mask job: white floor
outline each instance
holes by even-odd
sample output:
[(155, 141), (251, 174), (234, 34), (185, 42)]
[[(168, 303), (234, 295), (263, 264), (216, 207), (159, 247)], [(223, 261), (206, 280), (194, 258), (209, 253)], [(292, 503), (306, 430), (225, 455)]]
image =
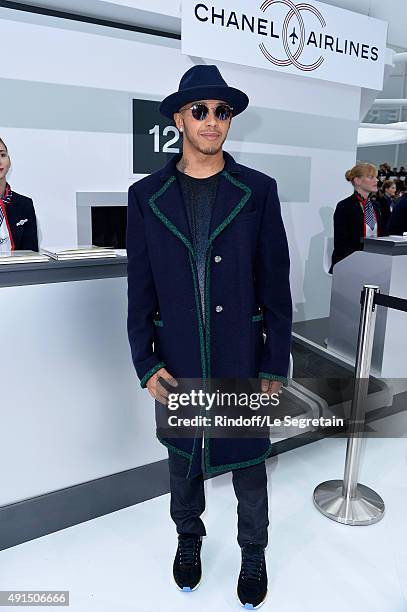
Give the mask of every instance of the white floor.
[[(342, 439), (326, 439), (269, 460), (268, 464), (271, 524), (267, 552), (269, 580), (269, 596), (262, 609), (283, 612), (399, 612), (407, 611), (407, 439), (369, 439), (364, 450), (360, 481), (380, 492), (386, 504), (386, 514), (380, 523), (365, 527), (351, 527), (338, 524), (322, 516), (313, 506), (312, 493), (315, 486), (325, 480), (342, 477), (346, 442)], [(236, 542), (236, 504), (229, 474), (206, 482), (207, 506), (204, 517), (208, 535), (204, 540), (202, 554), (204, 576), (200, 587), (193, 593), (179, 593), (172, 580), (171, 568), (176, 545), (176, 535), (168, 511), (169, 495), (149, 501), (0, 552), (0, 590), (69, 590), (71, 612), (188, 611), (218, 609), (224, 611), (241, 609), (236, 600), (235, 592), (240, 563), (240, 550)]]

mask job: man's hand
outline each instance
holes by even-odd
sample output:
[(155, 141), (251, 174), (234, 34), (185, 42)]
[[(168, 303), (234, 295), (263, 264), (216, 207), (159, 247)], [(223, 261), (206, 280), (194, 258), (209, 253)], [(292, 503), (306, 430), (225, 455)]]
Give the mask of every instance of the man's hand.
[(280, 394), (282, 393), (282, 382), (262, 378), (261, 381), (261, 389), (262, 393), (266, 393), (271, 396), (273, 393)]
[(178, 383), (165, 368), (161, 368), (147, 380), (146, 386), (151, 396), (163, 404), (167, 405), (168, 392), (160, 383), (158, 379), (163, 378), (166, 382), (175, 387), (177, 387)]

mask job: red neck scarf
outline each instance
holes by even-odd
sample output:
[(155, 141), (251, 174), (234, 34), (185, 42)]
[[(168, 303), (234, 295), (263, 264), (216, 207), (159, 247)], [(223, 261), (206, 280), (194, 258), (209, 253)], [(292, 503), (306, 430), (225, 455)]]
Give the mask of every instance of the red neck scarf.
[[(363, 212), (364, 220), (363, 231), (364, 229), (364, 237), (366, 237), (366, 229), (367, 223), (370, 219), (367, 219), (366, 214), (367, 205), (370, 199), (370, 193), (367, 198), (363, 198), (361, 194), (355, 190), (355, 194), (357, 198)], [(372, 204), (371, 208), (376, 225), (376, 238), (379, 235), (378, 230), (378, 221), (376, 213)]]
[(4, 221), (6, 226), (6, 230), (8, 234), (10, 242), (10, 247), (12, 251), (15, 249), (13, 238), (10, 227), (8, 221), (7, 215), (6, 208), (10, 203), (12, 198), (12, 191), (10, 185), (6, 182), (6, 188), (4, 194), (0, 199), (0, 228)]

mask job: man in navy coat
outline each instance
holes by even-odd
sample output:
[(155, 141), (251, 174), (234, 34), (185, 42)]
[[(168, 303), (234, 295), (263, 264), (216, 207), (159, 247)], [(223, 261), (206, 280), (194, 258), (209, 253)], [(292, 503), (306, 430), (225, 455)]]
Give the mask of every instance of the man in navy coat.
[[(176, 391), (179, 381), (201, 379), (205, 388), (214, 379), (259, 380), (262, 392), (272, 395), (280, 392), (288, 372), (291, 335), (292, 309), (289, 280), (289, 255), (275, 179), (238, 163), (222, 149), (233, 117), (245, 110), (249, 101), (245, 93), (227, 85), (216, 66), (197, 65), (188, 70), (181, 79), (178, 91), (170, 95), (161, 103), (160, 112), (175, 122), (183, 141), (182, 155), (174, 156), (163, 169), (133, 184), (129, 189), (127, 239), (128, 267), (128, 333), (134, 365), (141, 384), (155, 400), (157, 425), (166, 412), (170, 391)], [(233, 484), (238, 501), (238, 541), (243, 556), (237, 591), (241, 604), (251, 609), (262, 605), (267, 593), (267, 576), (264, 553), (267, 542), (268, 513), (265, 459), (271, 454), (270, 437), (219, 438), (206, 436), (205, 427), (197, 427), (189, 437), (162, 435), (157, 428), (157, 436), (168, 449), (171, 493), (170, 512), (178, 531), (178, 548), (174, 559), (173, 574), (177, 586), (184, 591), (195, 590), (201, 579), (200, 549), (205, 528), (200, 516), (205, 508), (203, 474), (232, 470)]]

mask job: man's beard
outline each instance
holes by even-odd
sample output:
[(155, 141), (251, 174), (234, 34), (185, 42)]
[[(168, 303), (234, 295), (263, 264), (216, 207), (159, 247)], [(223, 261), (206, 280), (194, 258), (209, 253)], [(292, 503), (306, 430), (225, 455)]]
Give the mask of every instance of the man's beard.
[(212, 147), (204, 148), (198, 147), (198, 150), (202, 153), (208, 155), (213, 155), (217, 154), (222, 147), (222, 145), (216, 147)]
[(215, 145), (202, 146), (198, 143), (197, 139), (190, 137), (186, 129), (184, 131), (183, 137), (187, 139), (199, 152), (205, 155), (210, 155), (208, 156), (216, 155), (222, 148), (225, 138), (219, 143)]

